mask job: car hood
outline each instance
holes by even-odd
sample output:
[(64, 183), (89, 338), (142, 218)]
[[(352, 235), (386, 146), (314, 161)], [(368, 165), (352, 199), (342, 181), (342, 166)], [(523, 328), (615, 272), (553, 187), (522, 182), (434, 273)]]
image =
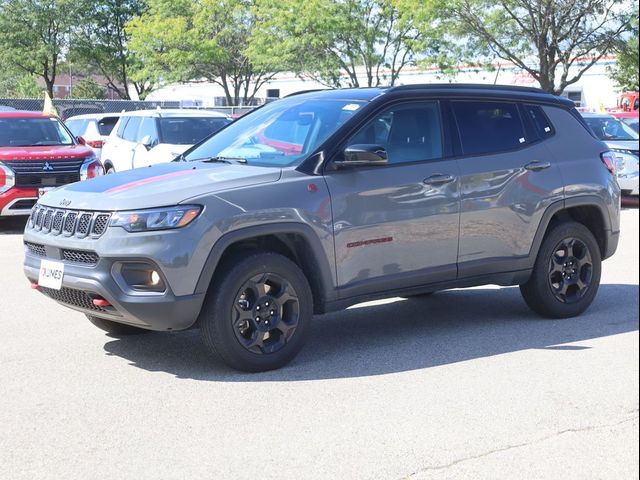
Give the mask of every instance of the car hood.
[(609, 148), (620, 150), (629, 150), (637, 152), (639, 148), (639, 140), (630, 140), (620, 141), (606, 140), (605, 142)]
[(62, 207), (81, 210), (123, 210), (149, 208), (179, 204), (186, 199), (205, 194), (219, 192), (225, 190), (278, 181), (281, 175), (281, 169), (235, 164), (192, 162), (171, 162), (99, 177), (89, 180), (74, 183), (49, 192), (42, 197), (39, 203), (53, 207)]
[(86, 146), (80, 145), (59, 145), (57, 146), (42, 146), (20, 147), (0, 147), (0, 160), (49, 160), (72, 159), (79, 159), (92, 155), (92, 150)]

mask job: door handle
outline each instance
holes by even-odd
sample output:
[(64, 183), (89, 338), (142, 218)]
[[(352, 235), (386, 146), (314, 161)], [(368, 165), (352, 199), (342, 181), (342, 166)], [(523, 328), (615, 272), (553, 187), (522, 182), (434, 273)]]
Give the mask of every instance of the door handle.
[(551, 164), (548, 162), (532, 161), (524, 166), (525, 169), (530, 171), (534, 171), (534, 172), (543, 170), (551, 167)]
[(425, 179), (424, 179), (423, 183), (427, 185), (436, 186), (447, 184), (453, 182), (456, 178), (455, 176), (448, 174), (434, 174)]

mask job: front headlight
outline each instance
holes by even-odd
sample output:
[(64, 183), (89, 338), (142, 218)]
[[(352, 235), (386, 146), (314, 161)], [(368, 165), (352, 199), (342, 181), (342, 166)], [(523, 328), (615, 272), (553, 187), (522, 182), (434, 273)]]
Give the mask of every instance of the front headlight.
[(0, 163), (0, 193), (4, 193), (10, 189), (15, 185), (15, 175), (12, 169), (8, 167), (1, 162)]
[(139, 232), (161, 230), (180, 228), (185, 226), (192, 222), (199, 214), (202, 210), (202, 207), (195, 205), (186, 205), (145, 210), (116, 212), (112, 217), (110, 222), (110, 226), (118, 226), (123, 228), (129, 232)]

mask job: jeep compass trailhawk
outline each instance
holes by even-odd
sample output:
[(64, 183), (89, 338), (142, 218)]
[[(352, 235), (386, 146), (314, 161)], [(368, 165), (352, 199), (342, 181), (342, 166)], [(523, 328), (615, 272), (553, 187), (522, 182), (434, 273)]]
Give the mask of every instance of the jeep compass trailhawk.
[(383, 297), (424, 295), (443, 289), (489, 284), (518, 285), (527, 304), (542, 316), (560, 318), (578, 315), (591, 304), (599, 287), (602, 260), (614, 254), (618, 243), (620, 192), (615, 176), (614, 157), (586, 125), (570, 101), (530, 88), (463, 85), (412, 86), (307, 92), (270, 103), (237, 120), (168, 163), (76, 183), (46, 194), (34, 207), (25, 230), (25, 272), (33, 287), (56, 301), (86, 314), (91, 322), (114, 335), (198, 327), (207, 346), (224, 361), (239, 370), (260, 371), (281, 367), (293, 358), (307, 338), (312, 315)]

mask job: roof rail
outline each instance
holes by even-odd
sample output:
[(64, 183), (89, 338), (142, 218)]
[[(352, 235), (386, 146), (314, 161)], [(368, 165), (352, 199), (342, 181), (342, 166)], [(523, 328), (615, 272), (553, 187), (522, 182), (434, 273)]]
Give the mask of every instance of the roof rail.
[(303, 94), (316, 92), (326, 90), (333, 90), (331, 89), (310, 89), (308, 90), (303, 90), (292, 93), (285, 96), (282, 98), (286, 98)]
[(461, 83), (434, 83), (430, 84), (410, 84), (390, 87), (388, 91), (397, 91), (417, 89), (437, 89), (448, 88), (461, 89), (492, 90), (513, 91), (534, 93), (541, 94), (548, 94), (548, 93), (539, 88), (523, 86), (507, 85), (481, 84)]

